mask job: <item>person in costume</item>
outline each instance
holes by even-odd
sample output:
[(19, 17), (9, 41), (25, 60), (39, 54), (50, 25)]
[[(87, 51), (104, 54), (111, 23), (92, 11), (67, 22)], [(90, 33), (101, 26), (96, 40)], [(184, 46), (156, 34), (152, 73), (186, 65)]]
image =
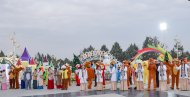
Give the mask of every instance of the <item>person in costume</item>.
[(61, 89), (62, 87), (61, 78), (62, 80), (61, 75), (61, 70), (57, 69), (56, 74), (55, 72), (56, 80), (56, 85), (57, 89)]
[(12, 65), (11, 68), (8, 74), (9, 75), (9, 79), (10, 89), (15, 89), (15, 78), (14, 67)]
[(43, 67), (39, 68), (38, 76), (37, 77), (38, 85), (38, 89), (43, 89), (43, 84), (44, 86), (43, 81), (43, 72), (42, 68)]
[(68, 71), (68, 86), (71, 86), (71, 75), (72, 73), (71, 68), (67, 62), (66, 64), (66, 68)]
[(137, 89), (138, 90), (144, 90), (143, 76), (144, 69), (143, 68), (140, 60), (138, 60), (137, 63), (138, 64), (136, 70), (135, 70), (137, 78), (136, 81), (137, 79), (137, 85), (136, 83)]
[(47, 67), (43, 73), (43, 81), (44, 85), (46, 85), (47, 87), (48, 83), (48, 70)]
[(102, 75), (103, 81), (102, 86), (103, 84), (103, 89), (105, 89), (106, 82), (105, 75), (105, 69), (106, 69), (104, 64), (102, 64), (104, 63), (100, 64), (102, 71)]
[(133, 83), (135, 87), (133, 88), (136, 89), (137, 89), (137, 83), (136, 70), (137, 65), (136, 64), (132, 66), (131, 69), (131, 73), (132, 85)]
[(96, 66), (97, 68), (95, 73), (97, 77), (96, 81), (97, 79), (97, 86), (96, 90), (97, 90), (101, 91), (103, 88), (102, 84), (103, 82), (103, 76), (102, 78), (103, 72), (101, 68), (100, 63), (96, 63)]
[(87, 70), (88, 79), (87, 77), (88, 84), (88, 89), (92, 89), (92, 81), (94, 80), (95, 74), (94, 76), (94, 71), (91, 67), (91, 62), (86, 62), (85, 65), (87, 67), (86, 71)]
[(110, 69), (111, 79), (111, 90), (114, 90), (114, 92), (117, 88), (117, 77), (116, 79), (117, 75), (117, 71), (115, 65), (114, 67), (115, 63), (113, 60), (111, 63)]
[(159, 73), (159, 80), (160, 84), (159, 82), (160, 89), (161, 91), (165, 91), (168, 90), (167, 87), (167, 76), (166, 72), (167, 68), (163, 63), (164, 62), (160, 62), (160, 65), (157, 70)]
[(67, 90), (68, 88), (68, 70), (67, 70), (65, 65), (63, 65), (62, 68), (61, 77), (62, 75), (62, 90)]
[(80, 81), (81, 91), (88, 90), (86, 89), (87, 87), (87, 79), (88, 77), (87, 70), (86, 70), (84, 65), (83, 64), (82, 69), (79, 70), (79, 77)]
[(144, 70), (143, 75), (143, 80), (144, 84), (147, 84), (148, 80), (147, 82), (148, 76), (148, 63), (147, 62), (143, 62), (143, 66)]
[[(159, 79), (159, 71), (157, 71), (156, 70), (156, 81), (157, 89), (159, 86), (159, 82), (160, 84)], [(158, 68), (160, 65), (159, 61), (157, 60), (156, 59), (156, 64), (157, 70), (159, 69)]]
[(24, 73), (25, 87), (25, 89), (28, 89), (26, 90), (31, 89), (31, 85), (32, 75), (32, 71), (30, 67), (26, 67), (26, 71)]
[(175, 68), (180, 66), (179, 60), (178, 62), (178, 59), (174, 59), (172, 62), (172, 66), (171, 64), (170, 66), (172, 73), (172, 83), (171, 88), (173, 91), (174, 87), (175, 83), (176, 84), (176, 88), (179, 89), (179, 79), (180, 71)]
[(54, 89), (54, 72), (51, 68), (50, 66), (48, 69), (48, 84), (47, 89)]
[(117, 81), (119, 84), (120, 80), (120, 78), (121, 72), (120, 70), (121, 68), (120, 64), (117, 68)]
[(15, 67), (13, 71), (14, 71), (15, 79), (15, 86), (17, 86), (13, 88), (18, 89), (20, 88), (19, 85), (19, 77), (20, 71), (24, 68), (20, 67)]
[(127, 66), (124, 64), (123, 63), (120, 70), (121, 74), (120, 76), (121, 82), (120, 90), (124, 90), (122, 91), (127, 90), (128, 90), (127, 79)]
[(128, 88), (130, 88), (131, 78), (132, 73), (132, 69), (130, 65), (130, 62), (127, 60), (123, 61), (123, 62), (127, 67), (127, 80)]
[(80, 86), (79, 71), (81, 67), (81, 65), (79, 64), (76, 65), (75, 76), (76, 86)]
[(148, 90), (150, 90), (151, 81), (153, 80), (154, 89), (155, 91), (157, 86), (156, 85), (156, 65), (153, 58), (150, 58), (149, 61), (148, 69), (149, 71), (148, 84)]
[(33, 89), (37, 89), (37, 69), (35, 69), (32, 76), (33, 76)]
[(163, 63), (166, 65), (167, 71), (166, 69), (167, 79), (167, 84), (170, 84), (170, 77), (171, 73), (170, 75), (171, 71), (170, 65), (171, 67), (171, 65), (169, 61), (167, 60)]
[(24, 68), (20, 71), (21, 83), (21, 89), (25, 89), (25, 83), (24, 76), (25, 68)]
[(2, 70), (2, 74), (1, 85), (1, 89), (3, 90), (7, 90), (7, 82), (6, 81), (7, 79), (5, 70)]
[(180, 90), (184, 91), (188, 91), (189, 89), (188, 75), (188, 71), (189, 67), (187, 64), (187, 59), (185, 59), (181, 61), (181, 65), (178, 67), (175, 68), (178, 70), (180, 70)]
[[(95, 74), (94, 83), (94, 87), (98, 86), (97, 85), (97, 78)], [(93, 61), (92, 66), (93, 70), (94, 68), (94, 72), (96, 72), (96, 65)]]

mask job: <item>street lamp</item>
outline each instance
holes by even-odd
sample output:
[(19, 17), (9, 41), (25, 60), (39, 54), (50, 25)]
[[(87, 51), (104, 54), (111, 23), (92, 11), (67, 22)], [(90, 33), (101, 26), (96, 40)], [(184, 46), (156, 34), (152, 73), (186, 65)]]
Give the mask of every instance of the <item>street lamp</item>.
[(165, 22), (161, 22), (159, 26), (161, 31), (163, 32), (167, 30), (167, 23)]
[(178, 58), (181, 54), (180, 52), (181, 52), (179, 49), (180, 44), (181, 45), (180, 41), (177, 37), (176, 35), (176, 38), (174, 40), (176, 43), (177, 47), (176, 47), (175, 51), (177, 54), (177, 60)]
[[(167, 30), (167, 23), (166, 22), (162, 22), (159, 24), (159, 28), (161, 32), (165, 33)], [(161, 33), (161, 36), (163, 39), (160, 40), (163, 41), (163, 44), (159, 44), (162, 45), (165, 47), (166, 47), (167, 50), (167, 46), (166, 45), (164, 46), (164, 34), (163, 37)]]

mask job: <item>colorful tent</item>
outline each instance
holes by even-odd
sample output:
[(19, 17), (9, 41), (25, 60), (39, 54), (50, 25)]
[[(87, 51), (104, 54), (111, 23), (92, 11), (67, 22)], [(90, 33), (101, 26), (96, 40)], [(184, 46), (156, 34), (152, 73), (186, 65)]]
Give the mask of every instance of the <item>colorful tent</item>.
[(21, 61), (29, 61), (30, 60), (30, 56), (27, 49), (25, 48), (23, 53), (21, 57), (20, 56)]
[(36, 68), (36, 64), (34, 58), (31, 58), (29, 64), (30, 67), (32, 67), (32, 73)]
[(19, 59), (16, 64), (16, 66), (18, 66), (22, 65), (21, 62), (21, 60)]
[(32, 65), (36, 65), (34, 58), (31, 58), (29, 64)]

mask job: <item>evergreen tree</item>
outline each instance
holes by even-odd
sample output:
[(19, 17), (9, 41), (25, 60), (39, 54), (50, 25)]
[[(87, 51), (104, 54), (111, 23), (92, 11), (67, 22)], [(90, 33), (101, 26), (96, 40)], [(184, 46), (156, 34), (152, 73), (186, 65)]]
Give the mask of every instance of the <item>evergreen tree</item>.
[(1, 57), (5, 57), (5, 55), (3, 51), (1, 49), (0, 56)]
[(83, 53), (89, 52), (95, 50), (95, 48), (90, 45), (88, 48), (84, 48), (83, 51)]
[(79, 60), (78, 56), (77, 56), (74, 54), (73, 64), (72, 69), (73, 73), (74, 72), (76, 68), (75, 68), (77, 64), (81, 64), (80, 60)]
[[(152, 38), (150, 37), (146, 37), (146, 38), (143, 44), (143, 48), (147, 48), (149, 44), (150, 45), (157, 46), (159, 43), (160, 45), (160, 43), (157, 38), (157, 37)], [(158, 53), (153, 52), (149, 52), (142, 55), (142, 60), (148, 60), (150, 58), (154, 58), (155, 60), (158, 56)], [(164, 46), (163, 44), (162, 48)]]
[(99, 50), (104, 51), (106, 52), (110, 50), (105, 46), (107, 45), (102, 45), (101, 49)]
[(116, 57), (117, 60), (118, 58), (118, 61), (123, 61), (124, 60), (124, 56), (122, 55), (124, 55), (122, 50), (118, 42), (117, 43), (116, 41), (112, 47), (111, 51), (110, 52), (112, 55)]
[(47, 53), (47, 58), (48, 62), (51, 62), (52, 60), (51, 56), (48, 54)]
[(165, 53), (164, 61), (169, 61), (168, 52)]
[(137, 54), (138, 48), (136, 44), (130, 44), (130, 45), (126, 51), (124, 52), (125, 56), (125, 59), (129, 60), (135, 56)]

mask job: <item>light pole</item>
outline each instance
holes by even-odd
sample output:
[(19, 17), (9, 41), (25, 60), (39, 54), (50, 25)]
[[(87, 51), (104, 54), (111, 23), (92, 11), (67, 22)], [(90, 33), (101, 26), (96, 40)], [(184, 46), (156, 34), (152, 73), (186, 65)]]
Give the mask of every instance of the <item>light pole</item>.
[(177, 60), (179, 57), (179, 52), (180, 54), (179, 48), (180, 44), (181, 44), (179, 39), (178, 39), (176, 35), (176, 38), (174, 40), (176, 43), (176, 47), (175, 51), (177, 55)]

